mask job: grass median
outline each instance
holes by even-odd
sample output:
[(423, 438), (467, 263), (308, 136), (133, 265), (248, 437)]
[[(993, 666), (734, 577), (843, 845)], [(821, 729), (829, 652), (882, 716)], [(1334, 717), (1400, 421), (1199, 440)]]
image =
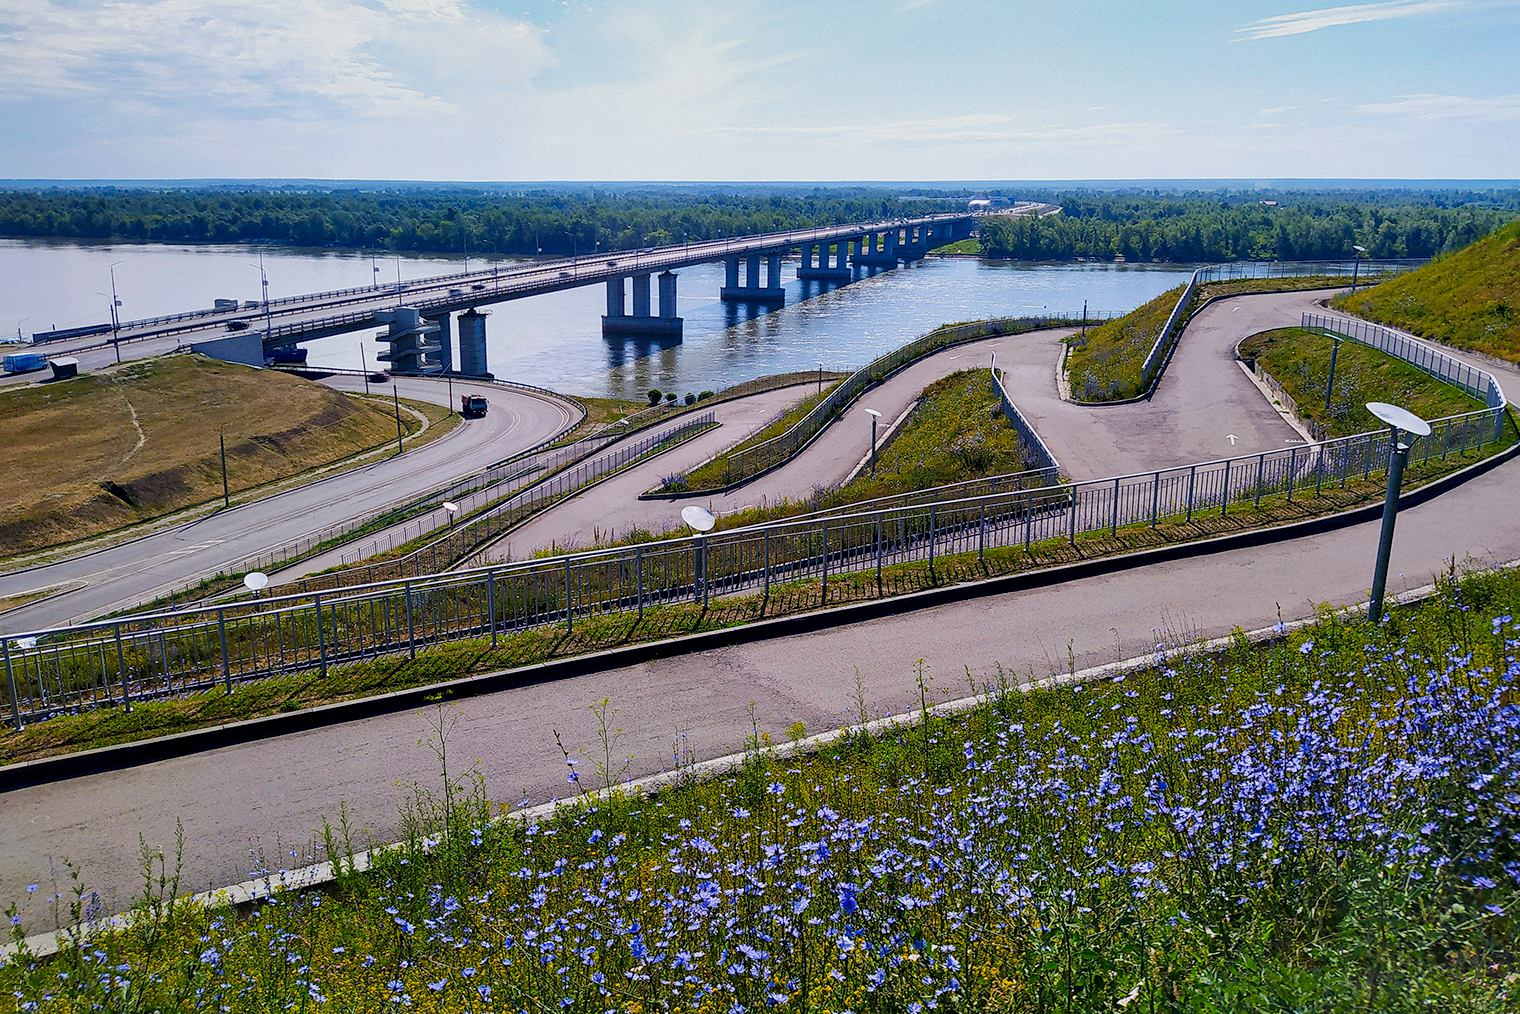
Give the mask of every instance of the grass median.
[[(1299, 328), (1287, 328), (1258, 333), (1239, 343), (1240, 358), (1258, 363), (1296, 403), (1299, 416), (1315, 428), (1320, 439), (1347, 436), (1379, 428), (1381, 422), (1364, 407), (1368, 401), (1392, 402), (1426, 419), (1438, 419), (1483, 409), (1486, 405), (1400, 359), (1353, 340), (1340, 340), (1338, 352), (1331, 337)], [(1326, 397), (1332, 351), (1335, 356), (1335, 376), (1327, 410)]]

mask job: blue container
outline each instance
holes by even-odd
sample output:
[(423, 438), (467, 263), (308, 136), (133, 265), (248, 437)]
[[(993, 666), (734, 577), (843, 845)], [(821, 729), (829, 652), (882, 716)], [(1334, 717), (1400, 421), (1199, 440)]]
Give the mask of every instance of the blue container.
[(4, 356), (3, 363), (3, 368), (6, 373), (15, 374), (30, 372), (44, 369), (47, 365), (46, 357), (37, 353), (17, 353)]

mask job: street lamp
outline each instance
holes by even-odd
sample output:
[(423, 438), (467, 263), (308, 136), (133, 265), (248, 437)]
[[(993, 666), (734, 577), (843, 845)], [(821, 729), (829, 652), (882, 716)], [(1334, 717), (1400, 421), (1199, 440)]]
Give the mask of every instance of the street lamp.
[(1354, 258), (1353, 284), (1351, 288), (1352, 295), (1356, 292), (1359, 270), (1359, 264), (1360, 256), (1368, 251), (1362, 246), (1353, 244)]
[(110, 265), (111, 291), (111, 313), (113, 340), (116, 362), (121, 363), (119, 347), (119, 309), (121, 303), (118, 297), (114, 276), (114, 267), (124, 263), (124, 261), (117, 261)]
[(706, 608), (708, 592), (706, 578), (705, 535), (715, 527), (716, 519), (707, 509), (696, 505), (691, 505), (682, 509), (681, 514), (682, 519), (696, 534), (693, 539), (694, 557), (694, 582), (704, 608)]
[(30, 317), (29, 315), (18, 320), (17, 331), (17, 339), (19, 343), (24, 340), (23, 336), (22, 325)]
[(821, 395), (822, 382), (823, 378), (823, 371), (824, 365), (822, 361), (816, 361), (818, 368), (818, 393)]
[(1380, 622), (1383, 610), (1383, 602), (1398, 505), (1399, 490), (1410, 447), (1404, 440), (1405, 435), (1411, 439), (1431, 435), (1432, 429), (1426, 421), (1399, 406), (1378, 402), (1366, 403), (1367, 409), (1390, 427), (1390, 452), (1387, 490), (1368, 614), (1374, 624)]
[(243, 581), (244, 586), (257, 598), (258, 592), (268, 585), (269, 579), (266, 573), (259, 571), (252, 571), (245, 574)]
[(874, 477), (877, 460), (877, 431), (878, 421), (881, 416), (880, 412), (871, 408), (863, 409), (871, 418), (871, 435), (870, 468), (871, 473)]
[(460, 509), (459, 505), (451, 501), (443, 501), (441, 505), (447, 514), (449, 527), (452, 528), (456, 517)]
[(256, 266), (261, 274), (262, 298), (266, 321), (266, 338), (270, 337), (271, 326), (271, 318), (267, 275), (264, 268), (262, 250), (259, 254), (259, 262), (255, 265), (249, 261), (250, 266)]

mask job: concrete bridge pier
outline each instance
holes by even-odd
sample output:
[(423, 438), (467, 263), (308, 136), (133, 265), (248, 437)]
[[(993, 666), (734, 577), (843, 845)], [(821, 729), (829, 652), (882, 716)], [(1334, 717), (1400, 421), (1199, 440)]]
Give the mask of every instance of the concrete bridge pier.
[[(830, 248), (831, 244), (805, 244), (802, 249), (803, 257), (798, 272), (798, 279), (832, 281), (844, 283), (852, 280), (847, 259), (848, 240), (840, 239), (837, 243), (833, 266), (831, 266)], [(816, 249), (817, 255), (817, 265), (813, 264), (813, 253)]]
[(390, 347), (376, 356), (378, 361), (388, 363), (391, 372), (400, 375), (430, 375), (439, 373), (441, 369), (439, 358), (440, 346), (436, 338), (438, 325), (422, 319), (417, 308), (410, 307), (397, 307), (376, 311), (375, 320), (387, 325), (387, 329), (377, 334), (375, 340)]
[(720, 291), (720, 300), (727, 302), (755, 302), (777, 304), (785, 304), (785, 292), (781, 280), (781, 257), (778, 253), (765, 255), (766, 277), (763, 284), (761, 278), (761, 255), (757, 254), (745, 256), (745, 270), (744, 285), (739, 285), (738, 271), (739, 257), (727, 258), (725, 277), (727, 283)]
[(485, 319), (488, 312), (474, 307), (460, 314), (458, 319), (460, 352), (458, 373), (465, 375), (488, 378), (493, 376), (488, 370), (487, 357)]
[(623, 278), (618, 278), (607, 281), (607, 315), (602, 318), (603, 337), (629, 335), (680, 340), (683, 334), (684, 322), (677, 314), (677, 274), (667, 270), (660, 275), (658, 281), (659, 316), (651, 314), (651, 285), (649, 272), (633, 275), (633, 313), (625, 313)]
[(897, 230), (889, 230), (879, 235), (871, 233), (865, 235), (861, 252), (853, 258), (854, 264), (871, 267), (895, 267), (899, 260)]

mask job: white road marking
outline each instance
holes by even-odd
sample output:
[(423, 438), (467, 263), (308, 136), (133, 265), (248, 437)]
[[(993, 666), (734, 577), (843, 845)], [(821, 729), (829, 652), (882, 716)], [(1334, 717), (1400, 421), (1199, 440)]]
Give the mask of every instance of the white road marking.
[(1231, 442), (1232, 446), (1236, 444), (1238, 438), (1234, 433), (1227, 435), (1227, 439)]

